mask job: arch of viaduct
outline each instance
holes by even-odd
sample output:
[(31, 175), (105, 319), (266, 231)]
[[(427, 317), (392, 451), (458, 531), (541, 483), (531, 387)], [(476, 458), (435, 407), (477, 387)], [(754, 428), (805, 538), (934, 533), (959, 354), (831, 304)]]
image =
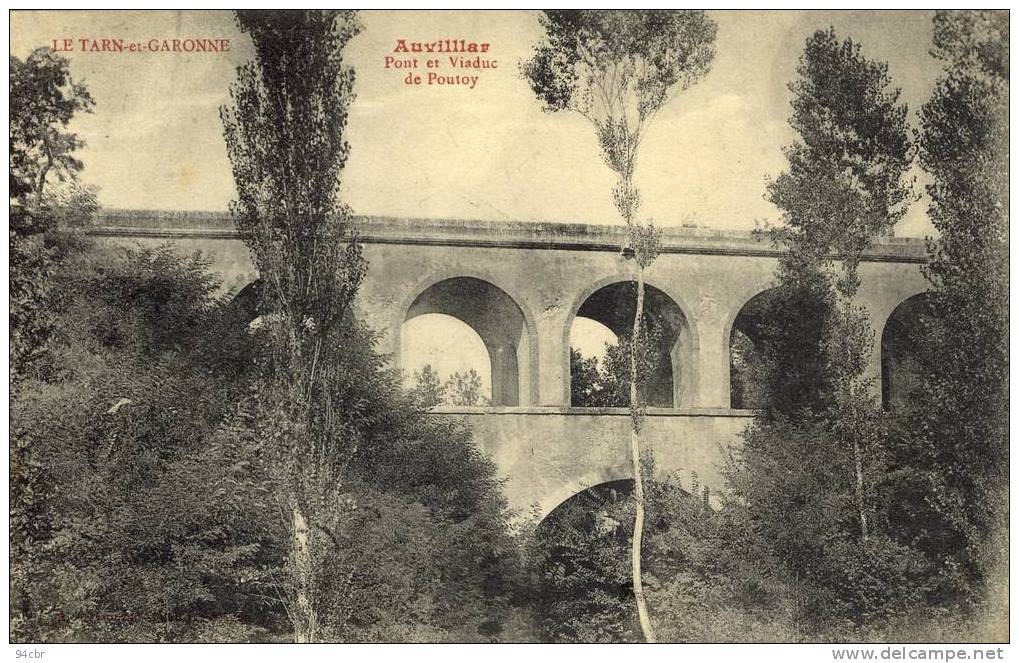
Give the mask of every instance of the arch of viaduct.
[[(383, 337), (383, 346), (399, 364), (401, 326), (413, 315), (446, 311), (471, 325), (483, 340), (492, 358), (493, 406), (482, 408), (436, 407), (434, 415), (463, 417), (472, 425), (477, 442), (492, 457), (506, 481), (505, 488), (511, 506), (526, 512), (536, 504), (541, 516), (586, 487), (630, 477), (627, 443), (628, 412), (620, 408), (575, 408), (570, 406), (569, 334), (574, 317), (611, 286), (633, 280), (635, 266), (619, 254), (623, 236), (621, 228), (570, 224), (362, 218), (355, 225), (371, 267), (356, 301), (359, 312)], [(749, 299), (773, 286), (778, 251), (749, 234), (677, 227), (664, 233), (661, 256), (648, 271), (646, 282), (678, 307), (679, 337), (672, 350), (674, 390), (671, 406), (650, 408), (646, 430), (659, 472), (671, 474), (687, 491), (720, 488), (722, 462), (753, 414), (730, 407), (730, 335), (737, 316)], [(104, 211), (92, 233), (117, 243), (153, 245), (169, 242), (184, 255), (199, 250), (211, 258), (226, 291), (235, 294), (257, 278), (248, 253), (225, 214), (124, 211)], [(869, 372), (880, 378), (882, 327), (899, 304), (928, 288), (919, 268), (927, 256), (922, 240), (891, 238), (870, 250), (861, 266), (860, 300), (867, 308), (876, 333)]]

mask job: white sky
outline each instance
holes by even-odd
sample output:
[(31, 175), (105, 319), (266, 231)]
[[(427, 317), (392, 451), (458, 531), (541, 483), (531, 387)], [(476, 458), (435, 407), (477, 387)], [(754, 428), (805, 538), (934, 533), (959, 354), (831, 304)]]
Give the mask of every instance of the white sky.
[[(344, 175), (342, 197), (361, 214), (616, 223), (610, 192), (612, 177), (599, 159), (592, 130), (579, 115), (543, 114), (517, 69), (541, 34), (536, 11), (363, 12), (364, 31), (348, 45), (348, 59), (357, 71), (357, 95), (348, 127), (352, 154)], [(784, 165), (781, 146), (789, 141), (787, 88), (806, 37), (814, 30), (833, 25), (839, 35), (856, 38), (870, 57), (885, 59), (913, 114), (927, 96), (940, 68), (928, 54), (931, 12), (711, 11), (719, 26), (714, 66), (706, 78), (661, 112), (643, 149), (636, 179), (645, 200), (644, 212), (663, 226), (691, 223), (716, 228), (750, 229), (756, 219), (776, 219), (776, 210), (763, 199), (765, 176), (778, 174)], [(134, 40), (193, 37), (231, 38), (230, 54), (70, 53), (72, 74), (86, 83), (96, 100), (95, 113), (75, 123), (88, 145), (82, 152), (86, 182), (100, 186), (100, 201), (108, 207), (224, 210), (234, 192), (218, 114), (237, 66), (249, 56), (247, 38), (236, 31), (230, 12), (190, 11), (148, 12), (13, 12), (11, 19), (12, 53), (21, 56), (60, 37), (118, 37)], [(488, 42), (500, 68), (484, 72), (475, 89), (404, 86), (404, 73), (382, 68), (397, 39), (428, 41), (449, 37)], [(922, 235), (931, 231), (921, 201), (898, 227), (898, 235)]]
[(469, 325), (451, 316), (431, 313), (417, 316), (404, 323), (401, 330), (401, 366), (404, 372), (405, 385), (414, 387), (414, 373), (429, 364), (438, 374), (441, 381), (445, 383), (456, 371), (465, 373), (473, 368), (481, 378), (481, 395), (487, 399), (491, 399), (491, 368), (488, 352), (481, 338)]
[(570, 345), (586, 357), (595, 357), (600, 360), (604, 358), (606, 345), (616, 343), (619, 339), (608, 327), (594, 320), (584, 317), (576, 316), (570, 331)]

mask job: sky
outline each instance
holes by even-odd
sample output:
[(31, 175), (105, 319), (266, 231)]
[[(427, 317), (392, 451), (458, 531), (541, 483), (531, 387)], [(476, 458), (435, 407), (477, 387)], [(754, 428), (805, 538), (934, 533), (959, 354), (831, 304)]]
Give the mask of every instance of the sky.
[[(611, 201), (612, 174), (600, 161), (592, 127), (576, 113), (544, 114), (517, 68), (542, 35), (537, 12), (523, 11), (414, 11), (362, 12), (363, 31), (347, 45), (347, 59), (356, 71), (356, 93), (348, 125), (351, 154), (343, 176), (340, 195), (359, 214), (417, 217), (566, 221), (599, 224), (618, 223)], [(55, 39), (72, 38), (75, 50), (68, 53), (72, 75), (86, 84), (96, 101), (94, 113), (75, 120), (74, 128), (85, 139), (83, 180), (98, 187), (100, 202), (106, 207), (178, 210), (225, 210), (234, 193), (218, 110), (226, 101), (236, 67), (250, 57), (249, 40), (236, 29), (230, 12), (185, 10), (149, 12), (14, 12), (11, 18), (12, 54), (21, 57)], [(756, 221), (777, 220), (778, 211), (764, 199), (766, 177), (777, 175), (785, 165), (781, 149), (793, 136), (787, 124), (790, 96), (787, 89), (805, 40), (815, 30), (833, 26), (838, 34), (859, 40), (868, 56), (886, 61), (913, 119), (941, 70), (928, 53), (932, 14), (922, 11), (709, 11), (718, 26), (715, 60), (707, 76), (661, 111), (642, 148), (636, 177), (644, 202), (643, 212), (664, 227), (688, 224), (724, 229), (752, 229)], [(404, 85), (405, 71), (384, 67), (398, 39), (430, 41), (447, 37), (487, 43), (498, 68), (481, 71), (476, 86)], [(231, 52), (210, 54), (83, 52), (78, 41), (82, 37), (138, 40), (202, 37), (230, 39)], [(922, 236), (932, 231), (921, 200), (895, 230), (900, 236)], [(454, 74), (448, 67), (435, 73)]]

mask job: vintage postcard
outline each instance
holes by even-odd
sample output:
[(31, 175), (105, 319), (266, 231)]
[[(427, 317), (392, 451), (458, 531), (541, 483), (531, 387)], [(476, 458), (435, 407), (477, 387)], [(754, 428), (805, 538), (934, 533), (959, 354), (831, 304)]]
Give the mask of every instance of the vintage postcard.
[(809, 656), (805, 643), (827, 643), (834, 658), (998, 660), (1009, 640), (1008, 211), (1009, 10), (81, 10), (17, 10), (9, 12), (10, 643), (24, 659), (68, 643), (786, 643), (777, 661)]

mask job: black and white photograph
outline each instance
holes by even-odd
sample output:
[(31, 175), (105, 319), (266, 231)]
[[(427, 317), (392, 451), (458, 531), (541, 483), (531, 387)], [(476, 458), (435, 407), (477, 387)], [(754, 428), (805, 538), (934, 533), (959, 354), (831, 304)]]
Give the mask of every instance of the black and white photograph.
[[(202, 660), (358, 660), (392, 644), (564, 645), (660, 643), (650, 654), (668, 661), (1007, 660), (1009, 637), (1009, 9), (31, 9), (9, 10), (9, 97), (9, 639), (11, 660), (144, 660), (181, 644), (174, 656)], [(578, 656), (570, 646), (424, 651), (437, 658)], [(595, 649), (616, 661), (629, 650)]]

